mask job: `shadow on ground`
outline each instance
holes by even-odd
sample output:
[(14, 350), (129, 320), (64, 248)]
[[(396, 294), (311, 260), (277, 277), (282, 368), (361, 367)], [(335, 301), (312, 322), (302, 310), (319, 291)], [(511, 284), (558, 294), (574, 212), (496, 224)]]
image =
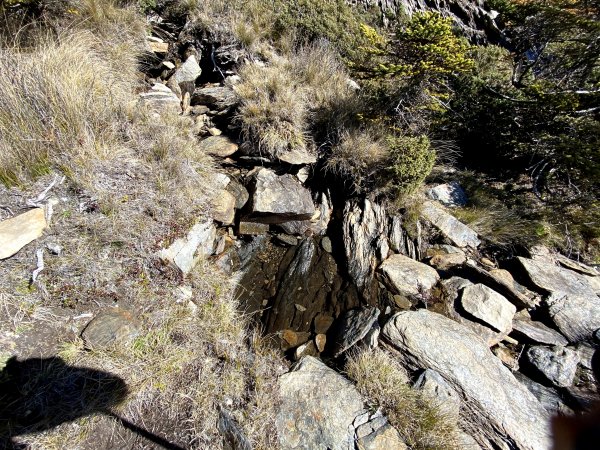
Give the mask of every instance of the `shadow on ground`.
[(182, 448), (125, 420), (113, 413), (112, 409), (124, 401), (128, 393), (127, 385), (121, 378), (107, 372), (86, 368), (69, 366), (60, 357), (36, 358), (19, 361), (13, 357), (8, 362), (0, 374), (0, 449), (23, 449), (28, 448), (14, 439), (20, 435), (45, 431), (67, 422), (93, 414), (105, 414), (114, 418), (124, 427), (163, 448), (177, 450)]

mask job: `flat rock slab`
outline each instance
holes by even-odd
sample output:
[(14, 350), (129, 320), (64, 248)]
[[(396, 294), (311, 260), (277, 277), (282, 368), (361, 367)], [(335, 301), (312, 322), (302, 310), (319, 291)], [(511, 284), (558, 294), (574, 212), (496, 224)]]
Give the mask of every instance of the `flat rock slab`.
[(278, 175), (270, 169), (261, 168), (255, 175), (255, 187), (251, 202), (251, 210), (253, 215), (266, 223), (281, 223), (293, 220), (309, 220), (315, 213), (315, 207), (309, 190), (302, 186), (295, 176), (290, 174)]
[(116, 345), (123, 347), (129, 346), (139, 334), (139, 330), (136, 321), (130, 312), (116, 307), (115, 309), (102, 312), (93, 319), (88, 324), (82, 332), (81, 336), (84, 341), (86, 347), (92, 349), (99, 349), (111, 347)]
[(468, 200), (467, 196), (465, 192), (458, 182), (454, 181), (452, 182), (438, 185), (428, 190), (427, 193), (428, 197), (450, 207), (460, 206), (464, 206), (467, 204)]
[(537, 343), (541, 344), (566, 346), (568, 344), (568, 340), (563, 335), (540, 322), (522, 318), (515, 318), (513, 321), (513, 332), (518, 340), (524, 340), (529, 343)]
[(430, 290), (436, 285), (440, 278), (436, 270), (429, 266), (414, 260), (406, 256), (398, 254), (394, 254), (388, 258), (380, 265), (379, 270), (383, 275), (385, 283), (397, 294), (411, 296), (415, 296)]
[(235, 153), (238, 149), (238, 145), (231, 141), (228, 137), (224, 136), (211, 136), (204, 139), (199, 143), (198, 148), (202, 151), (210, 155), (221, 157), (226, 157), (230, 156)]
[(461, 305), (466, 312), (498, 331), (502, 333), (507, 333), (511, 331), (513, 318), (517, 308), (503, 296), (483, 284), (477, 284), (464, 287), (461, 298)]
[(476, 248), (481, 244), (476, 232), (445, 211), (443, 209), (431, 202), (425, 202), (421, 212), (423, 217), (442, 233), (442, 234), (456, 245), (463, 248), (466, 247)]
[(354, 419), (365, 412), (363, 400), (356, 388), (351, 382), (314, 357), (304, 357), (290, 372), (281, 376), (278, 381), (278, 385), (281, 403), (276, 418), (276, 423), (281, 449), (317, 449), (348, 450), (354, 448)]
[(371, 307), (367, 307), (348, 311), (344, 315), (339, 324), (339, 330), (334, 347), (334, 356), (338, 356), (349, 349), (363, 339), (371, 330), (376, 323), (380, 312), (377, 308)]
[(399, 356), (407, 366), (435, 370), (450, 384), (465, 401), (463, 407), (472, 408), (473, 416), (481, 419), (480, 426), (499, 443), (505, 446), (512, 441), (512, 447), (527, 450), (547, 450), (551, 445), (549, 434), (549, 418), (546, 411), (534, 396), (514, 378), (512, 374), (475, 334), (463, 325), (438, 314), (425, 310), (399, 312), (384, 325), (383, 334), (388, 342), (400, 351)]
[(181, 101), (171, 89), (163, 84), (159, 83), (155, 83), (150, 91), (140, 94), (140, 99), (143, 104), (156, 111), (163, 112), (174, 112), (179, 113), (181, 110)]
[(550, 294), (544, 299), (550, 317), (558, 329), (570, 342), (591, 341), (594, 331), (600, 328), (600, 300), (593, 285), (589, 281), (589, 277), (555, 265), (544, 260), (536, 260), (519, 257), (518, 261), (532, 283), (539, 289)]
[(186, 237), (178, 239), (169, 247), (158, 252), (156, 255), (165, 261), (175, 264), (184, 274), (188, 274), (201, 258), (209, 256), (213, 253), (216, 236), (216, 228), (211, 220), (201, 223), (195, 224), (188, 233)]
[(557, 346), (551, 348), (542, 346), (535, 346), (528, 349), (526, 354), (528, 362), (532, 364), (537, 370), (545, 376), (548, 381), (559, 387), (568, 387), (572, 385), (580, 358), (577, 352), (568, 348)]
[(5, 220), (0, 223), (0, 259), (4, 259), (12, 256), (29, 243), (40, 237), (47, 224), (45, 217), (45, 213), (43, 208), (35, 208), (17, 216)]

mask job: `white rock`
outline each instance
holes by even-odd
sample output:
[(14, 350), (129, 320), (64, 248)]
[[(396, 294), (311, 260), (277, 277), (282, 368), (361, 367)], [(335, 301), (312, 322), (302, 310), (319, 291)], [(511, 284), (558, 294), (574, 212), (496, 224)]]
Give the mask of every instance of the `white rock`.
[(425, 202), (422, 209), (422, 216), (436, 228), (445, 236), (456, 245), (460, 247), (469, 247), (476, 248), (480, 245), (480, 241), (477, 236), (477, 233), (438, 206), (431, 202)]
[(404, 295), (415, 296), (430, 290), (436, 285), (440, 278), (436, 270), (427, 265), (414, 260), (406, 256), (398, 254), (393, 254), (380, 265), (379, 270), (383, 275), (385, 282), (394, 293)]
[(461, 298), (461, 304), (464, 310), (473, 316), (489, 325), (500, 333), (509, 333), (512, 328), (512, 321), (517, 308), (503, 296), (483, 284), (476, 284), (464, 288)]
[(40, 237), (47, 224), (43, 208), (35, 208), (24, 213), (0, 222), (0, 259), (4, 259), (14, 255), (26, 245)]
[(216, 228), (211, 219), (210, 221), (199, 223), (193, 226), (185, 238), (178, 239), (170, 246), (166, 249), (160, 250), (157, 254), (160, 258), (176, 265), (184, 274), (189, 273), (199, 260), (212, 254), (216, 237)]

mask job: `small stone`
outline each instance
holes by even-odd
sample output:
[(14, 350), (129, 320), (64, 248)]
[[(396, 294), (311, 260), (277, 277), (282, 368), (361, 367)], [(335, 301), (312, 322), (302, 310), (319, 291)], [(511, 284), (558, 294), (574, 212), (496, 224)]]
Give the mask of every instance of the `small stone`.
[(276, 237), (277, 240), (282, 243), (290, 246), (294, 246), (298, 245), (298, 239), (293, 236), (292, 236), (285, 234), (279, 233)]
[(493, 268), (496, 266), (494, 262), (489, 259), (485, 257), (484, 257), (480, 260), (482, 264), (488, 267)]
[(211, 204), (212, 208), (211, 212), (214, 219), (224, 225), (229, 225), (233, 224), (235, 216), (235, 211), (236, 199), (231, 193), (226, 190), (221, 190), (212, 200)]
[(316, 162), (317, 160), (316, 156), (310, 153), (305, 149), (300, 149), (295, 149), (283, 152), (278, 155), (278, 159), (282, 162), (292, 165), (301, 165), (312, 164)]
[(0, 259), (4, 259), (14, 255), (26, 245), (40, 237), (47, 224), (43, 208), (36, 208), (22, 214), (0, 222)]
[(238, 228), (238, 234), (243, 235), (262, 235), (266, 234), (269, 230), (269, 225), (267, 224), (255, 222), (241, 221)]
[(439, 276), (436, 270), (424, 264), (403, 255), (395, 254), (386, 259), (378, 269), (383, 275), (386, 285), (397, 294), (412, 296), (416, 296), (432, 289), (439, 280)]
[(88, 323), (81, 335), (87, 348), (94, 349), (108, 348), (114, 345), (125, 347), (131, 344), (135, 338), (140, 334), (132, 314), (128, 311), (117, 308), (112, 310), (106, 311), (101, 313)]
[(170, 70), (171, 70), (175, 68), (175, 64), (169, 61), (163, 61), (162, 64), (165, 67)]
[(217, 128), (213, 127), (212, 127), (208, 129), (209, 134), (212, 136), (220, 136), (222, 133), (222, 131)]
[(332, 253), (332, 246), (331, 239), (328, 237), (326, 236), (322, 238), (321, 242), (321, 246), (323, 249), (324, 250), (329, 253)]
[(430, 265), (434, 267), (438, 270), (448, 270), (454, 267), (460, 266), (466, 262), (466, 257), (464, 253), (452, 253), (450, 254), (440, 254), (433, 256), (430, 260)]
[(287, 348), (291, 348), (295, 347), (299, 345), (298, 340), (298, 336), (296, 332), (292, 330), (288, 329), (281, 331), (281, 339), (287, 344)]
[(210, 136), (200, 142), (199, 149), (210, 155), (221, 157), (226, 157), (231, 155), (235, 153), (238, 149), (238, 145), (233, 142), (228, 138), (224, 136)]
[(334, 319), (332, 316), (324, 314), (318, 314), (315, 318), (313, 322), (313, 329), (316, 334), (325, 334), (330, 328), (334, 321)]
[(481, 242), (478, 238), (477, 233), (440, 207), (431, 202), (425, 202), (422, 208), (422, 216), (428, 221), (446, 237), (456, 245), (462, 248), (466, 247), (477, 248)]
[(298, 304), (295, 304), (295, 308), (299, 311), (302, 312), (304, 312), (308, 309), (302, 305)]
[(324, 351), (325, 350), (326, 340), (326, 335), (324, 334), (317, 334), (315, 338), (315, 344), (317, 348), (317, 349), (320, 353)]
[(409, 299), (404, 296), (398, 294), (393, 296), (394, 302), (397, 307), (401, 310), (410, 310), (412, 307), (412, 303)]
[(310, 172), (308, 168), (309, 167), (302, 167), (297, 173), (296, 175), (299, 180), (301, 183), (305, 183), (307, 180), (309, 176)]
[(294, 353), (294, 357), (297, 361), (306, 356), (317, 356), (318, 352), (316, 347), (313, 341), (310, 341), (306, 343), (299, 346)]
[(519, 365), (518, 360), (516, 355), (503, 345), (499, 344), (499, 345), (492, 348), (492, 352), (510, 369), (514, 371), (519, 370)]
[(249, 194), (246, 188), (240, 183), (235, 179), (231, 178), (229, 182), (226, 187), (227, 191), (231, 193), (235, 197), (236, 201), (235, 206), (236, 209), (241, 209), (246, 204), (249, 199)]
[(59, 244), (55, 243), (48, 243), (47, 242), (46, 247), (51, 254), (58, 256), (61, 254), (63, 249), (62, 248)]
[(580, 360), (578, 353), (571, 349), (558, 346), (551, 348), (540, 346), (533, 346), (527, 352), (527, 358), (530, 363), (537, 368), (544, 377), (557, 386), (562, 387), (570, 387), (573, 383), (574, 378), (576, 374), (577, 366)]
[(158, 252), (157, 256), (163, 260), (174, 264), (185, 274), (189, 273), (199, 260), (201, 258), (209, 256), (213, 253), (216, 234), (216, 228), (212, 220), (194, 225), (185, 238), (178, 239), (169, 247)]
[(157, 54), (162, 55), (166, 54), (168, 52), (169, 44), (165, 42), (159, 42), (149, 41), (148, 44), (152, 52)]

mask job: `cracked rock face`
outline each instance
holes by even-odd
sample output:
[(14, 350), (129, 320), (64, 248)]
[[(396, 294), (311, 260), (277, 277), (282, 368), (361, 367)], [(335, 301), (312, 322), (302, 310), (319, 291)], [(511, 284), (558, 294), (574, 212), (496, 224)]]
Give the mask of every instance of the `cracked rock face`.
[(470, 410), (474, 417), (479, 417), (479, 425), (486, 436), (493, 436), (495, 445), (502, 447), (511, 443), (512, 447), (527, 450), (547, 450), (550, 446), (550, 441), (548, 425), (548, 414), (539, 402), (512, 374), (475, 334), (463, 325), (441, 315), (425, 310), (399, 312), (386, 323), (383, 329), (383, 337), (400, 352), (398, 356), (406, 366), (413, 368), (432, 369), (439, 373), (446, 381), (464, 400), (464, 406)]
[(580, 358), (576, 351), (566, 348), (558, 346), (551, 348), (541, 346), (533, 346), (527, 352), (527, 360), (547, 379), (555, 385), (561, 387), (568, 387), (572, 385)]

